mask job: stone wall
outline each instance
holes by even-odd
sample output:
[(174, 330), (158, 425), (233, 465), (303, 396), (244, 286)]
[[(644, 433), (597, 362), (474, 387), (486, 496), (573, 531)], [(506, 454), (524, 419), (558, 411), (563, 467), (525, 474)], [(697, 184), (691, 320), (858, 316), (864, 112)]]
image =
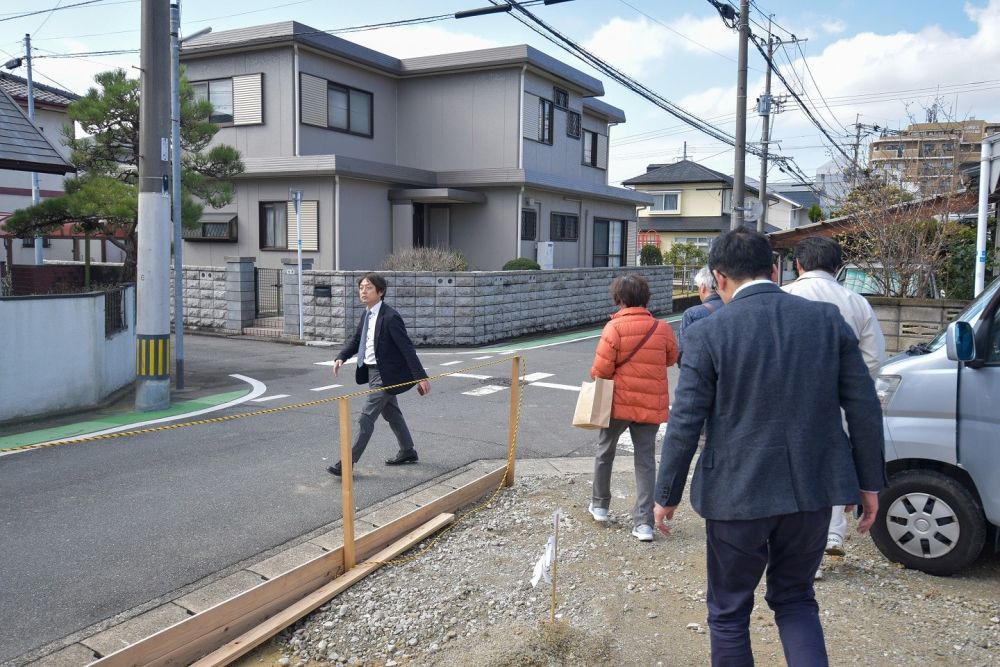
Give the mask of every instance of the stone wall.
[(874, 297), (867, 297), (872, 306), (879, 321), (885, 338), (887, 354), (893, 354), (907, 349), (912, 345), (929, 341), (942, 330), (968, 305), (968, 301), (950, 300)]
[[(184, 266), (182, 270), (183, 276), (184, 322), (185, 328), (221, 330), (226, 330), (227, 301), (226, 268), (214, 267)], [(170, 284), (171, 318), (173, 320), (173, 309), (174, 293), (173, 272), (171, 269)]]
[[(649, 280), (653, 296), (649, 308), (658, 315), (671, 312), (673, 267), (624, 267), (538, 271), (454, 272), (384, 272), (389, 285), (385, 300), (400, 312), (407, 324), (409, 334), (417, 345), (479, 345), (499, 340), (605, 322), (615, 309), (607, 291), (613, 278), (624, 273), (641, 273)], [(303, 275), (303, 335), (306, 340), (343, 341), (359, 322), (363, 307), (356, 296), (356, 284), (364, 272), (307, 271)], [(285, 290), (285, 336), (298, 336), (297, 293)], [(323, 296), (328, 288), (330, 296)]]

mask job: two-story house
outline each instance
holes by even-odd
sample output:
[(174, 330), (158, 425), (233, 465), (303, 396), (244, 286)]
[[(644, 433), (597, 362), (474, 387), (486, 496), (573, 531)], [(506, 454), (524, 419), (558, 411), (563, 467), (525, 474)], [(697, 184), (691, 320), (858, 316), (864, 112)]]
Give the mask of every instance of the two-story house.
[[(682, 160), (672, 164), (650, 164), (644, 174), (625, 180), (623, 184), (653, 198), (653, 204), (638, 210), (639, 246), (650, 244), (667, 251), (674, 243), (689, 243), (708, 251), (713, 239), (731, 228), (733, 178), (689, 160)], [(752, 209), (757, 202), (758, 190), (747, 184), (745, 202), (746, 209)], [(765, 227), (766, 232), (777, 231), (777, 227), (768, 223)], [(756, 229), (756, 222), (745, 221), (746, 227)], [(772, 205), (780, 201), (774, 197), (769, 200)]]
[[(496, 269), (517, 256), (537, 257), (554, 268), (635, 264), (636, 206), (650, 201), (643, 194), (606, 184), (609, 126), (626, 121), (623, 112), (595, 98), (604, 94), (601, 82), (529, 46), (523, 45), (399, 60), (293, 21), (209, 34), (185, 43), (181, 58), (196, 92), (213, 102), (215, 121), (222, 127), (214, 140), (232, 145), (242, 153), (246, 171), (237, 182), (236, 202), (223, 211), (207, 210), (200, 229), (185, 233), (185, 264), (219, 265), (227, 255), (256, 256), (258, 267), (275, 267), (293, 252), (301, 235), (304, 253), (317, 269), (352, 270), (375, 268), (392, 252), (416, 246), (439, 246), (462, 250), (474, 269)], [(304, 202), (296, 222), (289, 190), (302, 190)]]

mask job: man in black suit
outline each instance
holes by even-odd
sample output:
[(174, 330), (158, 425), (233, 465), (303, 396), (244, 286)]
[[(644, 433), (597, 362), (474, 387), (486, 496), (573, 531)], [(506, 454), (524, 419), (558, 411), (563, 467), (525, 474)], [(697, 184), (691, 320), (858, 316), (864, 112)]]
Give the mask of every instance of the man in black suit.
[[(373, 390), (422, 379), (417, 385), (419, 394), (425, 395), (431, 392), (428, 377), (418, 358), (403, 321), (398, 312), (383, 302), (387, 286), (386, 280), (378, 273), (368, 273), (359, 280), (359, 296), (366, 309), (354, 335), (345, 345), (336, 358), (333, 368), (335, 376), (347, 359), (357, 353), (356, 381), (360, 384), (367, 382)], [(368, 394), (359, 419), (352, 449), (352, 459), (354, 463), (360, 459), (372, 435), (376, 419), (381, 415), (389, 424), (396, 437), (399, 449), (395, 457), (385, 461), (386, 465), (414, 464), (419, 460), (409, 430), (399, 407), (396, 395), (409, 390), (413, 385), (407, 385)], [(332, 475), (342, 476), (340, 461), (327, 469)]]
[[(692, 507), (706, 520), (708, 592), (707, 599), (713, 665), (740, 666), (753, 665), (749, 629), (755, 589), (767, 569), (766, 601), (774, 612), (787, 664), (809, 666), (829, 664), (813, 588), (814, 576), (825, 549), (831, 506), (861, 503), (863, 511), (856, 530), (866, 532), (877, 514), (877, 492), (885, 486), (882, 419), (878, 398), (855, 337), (835, 306), (788, 295), (768, 279), (772, 274), (772, 250), (767, 236), (739, 228), (715, 240), (708, 261), (726, 307), (687, 328), (680, 376), (663, 444), (654, 511), (656, 526), (665, 534), (681, 497), (703, 425), (707, 436), (690, 488)], [(842, 427), (841, 407), (849, 426), (849, 436)]]

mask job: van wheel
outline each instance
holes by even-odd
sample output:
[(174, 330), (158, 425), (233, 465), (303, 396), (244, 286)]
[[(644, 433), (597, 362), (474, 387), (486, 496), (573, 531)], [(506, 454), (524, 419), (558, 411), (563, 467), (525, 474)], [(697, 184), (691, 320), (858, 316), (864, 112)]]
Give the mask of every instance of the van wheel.
[(951, 574), (969, 565), (979, 556), (985, 543), (986, 523), (982, 508), (971, 492), (954, 479), (938, 472), (923, 470), (907, 470), (891, 477), (888, 488), (879, 494), (879, 510), (871, 531), (876, 546), (888, 559), (927, 573), (937, 575)]

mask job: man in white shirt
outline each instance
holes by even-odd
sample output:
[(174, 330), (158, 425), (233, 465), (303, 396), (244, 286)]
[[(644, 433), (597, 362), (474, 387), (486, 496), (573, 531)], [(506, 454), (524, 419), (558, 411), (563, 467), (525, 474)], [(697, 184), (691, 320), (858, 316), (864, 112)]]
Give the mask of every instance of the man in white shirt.
[[(797, 280), (782, 288), (787, 292), (810, 300), (826, 302), (835, 305), (858, 340), (862, 355), (872, 377), (876, 376), (879, 368), (885, 357), (885, 343), (880, 325), (871, 306), (864, 297), (844, 287), (837, 282), (835, 275), (843, 263), (843, 253), (839, 244), (831, 238), (817, 236), (807, 238), (798, 243), (795, 249), (796, 266), (799, 276)], [(832, 510), (826, 553), (832, 555), (844, 555), (843, 543), (848, 524), (844, 506), (835, 506)], [(821, 578), (821, 569), (817, 574), (817, 578)]]

